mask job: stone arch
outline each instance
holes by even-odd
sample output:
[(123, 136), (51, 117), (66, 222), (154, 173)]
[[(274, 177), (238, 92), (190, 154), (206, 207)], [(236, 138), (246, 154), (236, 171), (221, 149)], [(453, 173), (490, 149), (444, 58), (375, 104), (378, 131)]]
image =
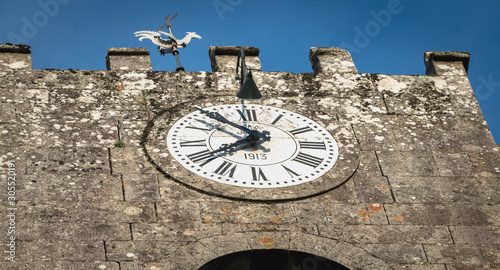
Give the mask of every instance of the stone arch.
[(392, 269), (387, 263), (364, 250), (352, 244), (316, 235), (301, 232), (297, 232), (292, 229), (292, 231), (259, 231), (230, 233), (223, 235), (219, 235), (201, 239), (188, 245), (187, 249), (192, 257), (184, 261), (190, 265), (188, 269), (200, 269), (208, 262), (229, 254), (254, 250), (275, 249), (289, 251), (306, 253), (333, 261), (351, 270), (358, 269)]

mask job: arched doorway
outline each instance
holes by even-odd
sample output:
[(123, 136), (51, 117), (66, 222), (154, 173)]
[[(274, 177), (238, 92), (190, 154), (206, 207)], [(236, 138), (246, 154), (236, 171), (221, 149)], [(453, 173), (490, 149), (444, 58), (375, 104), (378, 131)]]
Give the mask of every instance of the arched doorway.
[(348, 268), (329, 259), (303, 252), (278, 249), (273, 249), (269, 250), (256, 250), (242, 251), (225, 255), (211, 261), (202, 266), (199, 270), (349, 270)]

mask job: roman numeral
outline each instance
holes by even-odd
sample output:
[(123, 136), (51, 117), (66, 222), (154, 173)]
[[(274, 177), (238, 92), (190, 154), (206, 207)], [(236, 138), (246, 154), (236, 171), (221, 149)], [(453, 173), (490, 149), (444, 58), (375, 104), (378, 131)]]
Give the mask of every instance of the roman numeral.
[(198, 127), (190, 125), (186, 127), (186, 128), (198, 130), (202, 131), (208, 134), (208, 133), (213, 130), (209, 128), (199, 127)]
[(307, 126), (305, 127), (299, 128), (289, 131), (292, 135), (296, 135), (307, 132), (312, 131), (313, 131), (313, 129)]
[(279, 116), (275, 118), (271, 124), (274, 125), (284, 116), (280, 114)]
[(291, 177), (298, 176), (300, 175), (287, 167), (283, 165), (281, 166), (288, 172)]
[(318, 157), (307, 154), (300, 152), (299, 153), (293, 160), (292, 158), (292, 160), (303, 164), (308, 166), (315, 167), (319, 166), (323, 160), (323, 159)]
[(195, 140), (193, 141), (186, 141), (180, 142), (180, 146), (183, 147), (202, 147), (206, 146), (206, 144), (205, 140)]
[(249, 110), (245, 110), (246, 115), (244, 114), (242, 110), (237, 110), (243, 121), (257, 121), (256, 110), (248, 109)]
[(226, 161), (222, 161), (224, 162), (213, 172), (224, 176), (228, 173), (229, 173), (229, 177), (233, 178), (237, 165), (234, 164)]
[(303, 141), (299, 141), (300, 148), (303, 149), (313, 149), (326, 150), (326, 147), (324, 142), (313, 142)]
[(211, 152), (207, 149), (208, 150), (205, 150), (187, 155), (187, 156), (192, 162), (196, 163), (203, 162), (199, 165), (201, 166), (203, 166), (205, 165), (213, 160), (219, 156), (216, 156)]
[(259, 181), (263, 180), (264, 181), (268, 181), (268, 180), (264, 174), (261, 168), (259, 168), (251, 167), (252, 173), (253, 181)]

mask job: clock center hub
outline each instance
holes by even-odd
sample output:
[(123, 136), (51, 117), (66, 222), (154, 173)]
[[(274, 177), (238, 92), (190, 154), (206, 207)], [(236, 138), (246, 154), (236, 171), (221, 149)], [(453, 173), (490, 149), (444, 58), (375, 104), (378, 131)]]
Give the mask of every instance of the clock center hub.
[[(272, 125), (262, 124), (252, 124), (247, 127), (260, 132), (265, 131), (270, 131), (270, 140), (266, 141), (262, 139), (256, 141), (248, 140), (250, 141), (235, 148), (236, 151), (228, 151), (221, 153), (223, 159), (236, 163), (263, 166), (277, 164), (289, 159), (295, 155), (298, 148), (297, 144), (292, 135), (285, 131)], [(212, 152), (223, 147), (228, 144), (247, 138), (248, 135), (228, 125), (222, 125), (209, 136), (208, 145)]]

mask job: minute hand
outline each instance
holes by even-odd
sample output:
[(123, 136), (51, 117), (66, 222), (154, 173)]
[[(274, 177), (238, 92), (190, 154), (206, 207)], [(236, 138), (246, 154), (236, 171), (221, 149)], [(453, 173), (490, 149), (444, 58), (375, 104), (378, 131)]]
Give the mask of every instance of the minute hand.
[(269, 131), (265, 131), (261, 132), (254, 130), (248, 128), (230, 121), (228, 120), (217, 112), (210, 112), (197, 107), (194, 108), (198, 110), (202, 113), (211, 118), (224, 123), (228, 124), (245, 132), (250, 135), (252, 135), (265, 141), (271, 140), (270, 139), (269, 134)]

